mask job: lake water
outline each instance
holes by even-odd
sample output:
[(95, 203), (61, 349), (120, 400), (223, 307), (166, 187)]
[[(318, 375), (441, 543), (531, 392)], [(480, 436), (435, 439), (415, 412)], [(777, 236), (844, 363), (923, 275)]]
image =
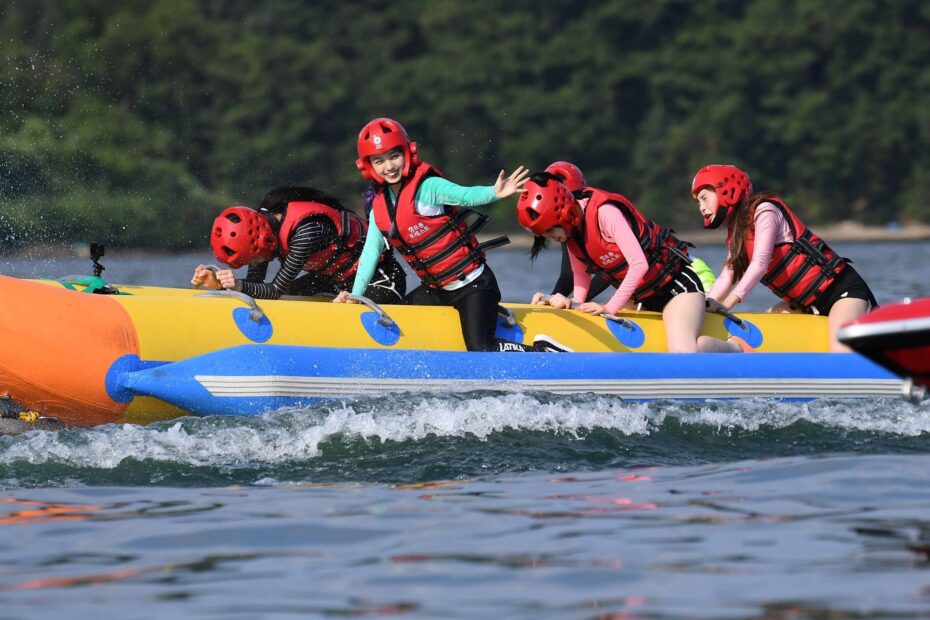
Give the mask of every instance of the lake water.
[[(479, 393), (441, 397), (426, 395), (340, 401), (253, 418), (189, 418), (143, 427), (117, 425), (0, 437), (0, 618), (208, 618), (238, 619), (327, 617), (656, 619), (661, 618), (930, 618), (930, 405), (893, 400), (808, 402), (630, 403), (609, 396)], [(929, 295), (930, 243), (836, 244), (871, 284), (880, 302)], [(209, 255), (143, 256), (112, 250), (102, 261), (111, 282), (185, 286), (195, 263), (213, 261)], [(551, 250), (531, 268), (525, 250), (497, 250), (490, 258), (507, 300), (526, 301), (536, 289), (550, 292), (559, 252)], [(0, 258), (0, 273), (28, 277), (90, 273), (87, 259)], [(753, 293), (742, 308), (762, 309), (775, 300), (766, 290)], [(711, 246), (695, 252), (714, 267), (722, 261), (723, 247)]]

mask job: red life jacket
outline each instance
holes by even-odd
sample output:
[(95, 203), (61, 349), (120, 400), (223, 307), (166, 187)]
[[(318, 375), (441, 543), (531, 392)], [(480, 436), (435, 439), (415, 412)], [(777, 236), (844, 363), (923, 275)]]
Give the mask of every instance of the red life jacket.
[(289, 202), (278, 233), (280, 246), (279, 254), (283, 261), (287, 256), (290, 235), (297, 226), (308, 217), (323, 215), (332, 222), (337, 232), (336, 238), (326, 247), (312, 253), (306, 261), (303, 267), (305, 271), (321, 274), (340, 284), (350, 282), (354, 278), (367, 231), (367, 224), (358, 216), (350, 211), (315, 202)]
[[(847, 266), (848, 260), (839, 256), (818, 236), (809, 229), (804, 224), (784, 202), (780, 197), (770, 194), (759, 197), (754, 204), (749, 205), (750, 217), (754, 220), (756, 207), (763, 202), (768, 202), (776, 206), (784, 216), (794, 239), (791, 243), (776, 244), (766, 274), (760, 281), (784, 300), (806, 308), (811, 306), (823, 292)], [(754, 245), (754, 227), (749, 228), (746, 238), (746, 251), (751, 259)], [(732, 241), (732, 226), (728, 232), (728, 248)]]
[(648, 263), (648, 269), (632, 296), (633, 300), (638, 302), (650, 297), (669, 283), (690, 261), (688, 254), (688, 244), (676, 238), (669, 228), (663, 228), (644, 216), (625, 196), (587, 187), (584, 192), (591, 195), (585, 208), (583, 222), (567, 242), (569, 251), (585, 264), (588, 273), (597, 274), (617, 286), (629, 271), (629, 266), (618, 245), (603, 238), (598, 222), (598, 210), (605, 206), (615, 207), (623, 214), (640, 243)]
[[(420, 215), (415, 208), (415, 195), (422, 182), (432, 176), (442, 176), (438, 170), (426, 162), (420, 162), (414, 170), (412, 177), (405, 181), (394, 204), (386, 187), (379, 187), (372, 204), (376, 225), (390, 245), (399, 252), (421, 279), (430, 287), (439, 288), (459, 280), (464, 280), (467, 275), (485, 263), (485, 250), (509, 243), (509, 239), (505, 236), (479, 244), (475, 235), (486, 223), (489, 217), (469, 209), (445, 205), (445, 213), (435, 216)], [(473, 215), (476, 220), (469, 225), (465, 220)]]

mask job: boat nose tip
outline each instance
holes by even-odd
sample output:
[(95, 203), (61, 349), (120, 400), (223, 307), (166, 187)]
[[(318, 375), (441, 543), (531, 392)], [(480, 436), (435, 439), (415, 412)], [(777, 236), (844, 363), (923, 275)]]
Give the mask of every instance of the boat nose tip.
[(132, 320), (121, 305), (108, 296), (82, 293), (44, 284), (0, 276), (0, 334), (0, 390), (20, 405), (33, 409), (44, 415), (57, 417), (67, 424), (84, 426), (117, 421), (129, 405), (112, 399), (106, 388), (107, 374), (116, 359), (140, 352)]

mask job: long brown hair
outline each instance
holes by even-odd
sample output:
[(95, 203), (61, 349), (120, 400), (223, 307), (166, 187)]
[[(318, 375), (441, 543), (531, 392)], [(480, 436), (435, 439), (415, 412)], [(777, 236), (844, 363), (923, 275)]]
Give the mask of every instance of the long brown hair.
[(733, 269), (735, 283), (745, 274), (751, 259), (748, 253), (746, 241), (749, 232), (754, 225), (754, 214), (757, 206), (761, 203), (777, 197), (777, 194), (769, 192), (760, 192), (748, 197), (734, 207), (734, 212), (728, 225), (729, 251), (730, 258), (724, 265)]

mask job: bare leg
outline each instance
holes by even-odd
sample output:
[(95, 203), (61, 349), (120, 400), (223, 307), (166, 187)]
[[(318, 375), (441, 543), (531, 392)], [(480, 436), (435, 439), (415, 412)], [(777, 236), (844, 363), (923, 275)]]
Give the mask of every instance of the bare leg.
[(784, 301), (780, 301), (773, 306), (766, 310), (767, 313), (801, 313), (800, 308), (795, 309), (789, 303)]
[(674, 297), (668, 302), (663, 310), (663, 322), (665, 327), (667, 344), (667, 350), (672, 353), (711, 352), (740, 352), (741, 348), (736, 343), (726, 342), (707, 336), (699, 336), (704, 318), (704, 295), (700, 293), (684, 293)]
[(733, 353), (738, 353), (743, 352), (742, 347), (735, 342), (720, 340), (710, 336), (702, 335), (697, 338), (697, 348), (698, 352)]
[(843, 325), (857, 318), (868, 311), (869, 307), (867, 300), (852, 298), (845, 298), (837, 301), (832, 307), (828, 316), (829, 333), (830, 341), (830, 351), (837, 353), (846, 353), (851, 352), (851, 349), (839, 342), (836, 337), (838, 329)]

